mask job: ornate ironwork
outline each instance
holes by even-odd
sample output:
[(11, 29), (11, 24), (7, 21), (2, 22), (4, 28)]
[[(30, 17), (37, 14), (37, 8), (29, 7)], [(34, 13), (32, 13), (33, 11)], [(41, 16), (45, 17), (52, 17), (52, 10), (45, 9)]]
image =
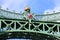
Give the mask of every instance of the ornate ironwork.
[(15, 19), (0, 19), (0, 27), (1, 31), (0, 29), (1, 32), (0, 33), (5, 32), (5, 33), (8, 32), (27, 32), (40, 33), (44, 34), (51, 35), (55, 37), (58, 37), (59, 39), (60, 35), (60, 23), (54, 22), (41, 21), (39, 21), (29, 20), (31, 21), (27, 20)]
[[(60, 23), (58, 22), (51, 22), (53, 21), (60, 20), (59, 16), (60, 18), (60, 12), (54, 14), (50, 14), (40, 15), (32, 15), (35, 17), (32, 21), (32, 19), (24, 20), (22, 14), (17, 13), (4, 10), (0, 8), (0, 35), (4, 33), (11, 32), (17, 32), (15, 31), (22, 32), (27, 32), (40, 33), (50, 35), (59, 39), (60, 39), (59, 36), (60, 38)], [(5, 18), (5, 19), (4, 20), (4, 18)], [(38, 20), (37, 21), (37, 19), (38, 19)]]

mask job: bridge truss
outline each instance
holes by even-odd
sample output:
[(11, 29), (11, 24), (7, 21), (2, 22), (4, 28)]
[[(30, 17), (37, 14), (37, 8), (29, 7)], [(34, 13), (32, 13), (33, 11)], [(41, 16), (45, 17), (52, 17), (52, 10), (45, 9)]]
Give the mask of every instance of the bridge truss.
[[(60, 22), (55, 22), (59, 20), (60, 20), (59, 16), (60, 18), (60, 12), (59, 12), (52, 14), (38, 15), (33, 15), (35, 18), (35, 20), (29, 20), (31, 19), (25, 20), (21, 18), (23, 18), (22, 13), (18, 13), (12, 12), (5, 10), (4, 10), (0, 8), (0, 36), (7, 34), (6, 35), (8, 34), (9, 35), (12, 33), (14, 33), (12, 35), (17, 32), (20, 32), (18, 33), (19, 35), (21, 31), (22, 35), (24, 34), (22, 33), (34, 35), (35, 32), (35, 35), (38, 34), (36, 35), (41, 34), (40, 36), (43, 35), (44, 36), (45, 35), (46, 37), (46, 34), (48, 38), (47, 39), (50, 37), (52, 38), (52, 37), (57, 39), (53, 39), (55, 40), (60, 40)], [(7, 37), (9, 38), (11, 36)], [(4, 37), (6, 37), (5, 35)], [(38, 19), (38, 20), (37, 21), (37, 19)], [(54, 22), (53, 23), (53, 21), (54, 21)], [(32, 33), (34, 34), (31, 34)], [(17, 35), (16, 34), (16, 36), (17, 36)], [(1, 36), (1, 38), (2, 38), (2, 37)], [(32, 38), (33, 38), (33, 37), (32, 36)], [(34, 36), (34, 38), (35, 38), (35, 37)], [(36, 40), (37, 40), (37, 39), (36, 38)], [(44, 40), (44, 39), (43, 38), (43, 40)]]
[(32, 21), (27, 20), (17, 19), (2, 19), (1, 17), (0, 22), (0, 27), (1, 31), (0, 29), (0, 35), (4, 34), (4, 33), (17, 32), (23, 32), (36, 33), (40, 34), (38, 33), (43, 34), (47, 35), (52, 36), (59, 39), (60, 35), (60, 23), (54, 22), (41, 21), (37, 21), (31, 20)]

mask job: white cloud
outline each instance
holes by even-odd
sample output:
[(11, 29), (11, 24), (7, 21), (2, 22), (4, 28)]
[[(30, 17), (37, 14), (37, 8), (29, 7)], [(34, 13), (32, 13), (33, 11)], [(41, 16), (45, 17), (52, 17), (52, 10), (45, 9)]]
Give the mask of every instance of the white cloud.
[[(51, 14), (55, 12), (55, 13), (60, 12), (60, 0), (54, 0), (55, 7), (52, 9), (45, 10), (44, 13), (45, 14)], [(56, 22), (60, 22), (60, 20), (57, 19)], [(47, 13), (47, 12), (48, 12), (49, 13)], [(53, 19), (53, 18), (52, 17), (52, 19)]]
[(27, 6), (29, 0), (6, 0), (2, 2), (5, 2), (1, 5), (3, 9), (10, 8), (8, 9), (13, 10), (20, 11), (18, 10), (22, 11), (25, 6)]
[(44, 14), (48, 14), (46, 13), (47, 11), (49, 15), (50, 14), (54, 12), (55, 11), (56, 12), (60, 12), (60, 0), (54, 0), (55, 7), (53, 9), (49, 9), (44, 11)]
[(47, 10), (46, 11), (45, 9), (44, 14), (49, 14), (53, 13), (53, 10), (49, 9)]

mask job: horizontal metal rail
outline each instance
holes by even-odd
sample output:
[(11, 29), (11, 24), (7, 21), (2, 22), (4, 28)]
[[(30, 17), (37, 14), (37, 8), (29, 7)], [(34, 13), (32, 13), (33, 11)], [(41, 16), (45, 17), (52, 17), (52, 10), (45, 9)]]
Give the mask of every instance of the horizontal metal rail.
[[(56, 12), (58, 13), (47, 14), (39, 15), (34, 15), (33, 13), (33, 15), (35, 19), (33, 20), (37, 20), (38, 19), (40, 21), (56, 21), (60, 20), (59, 16), (60, 18), (60, 12)], [(18, 13), (14, 12), (16, 11), (12, 12), (8, 11), (9, 10), (4, 10), (0, 8), (0, 18), (5, 18), (18, 19), (23, 19), (23, 15), (22, 12)]]

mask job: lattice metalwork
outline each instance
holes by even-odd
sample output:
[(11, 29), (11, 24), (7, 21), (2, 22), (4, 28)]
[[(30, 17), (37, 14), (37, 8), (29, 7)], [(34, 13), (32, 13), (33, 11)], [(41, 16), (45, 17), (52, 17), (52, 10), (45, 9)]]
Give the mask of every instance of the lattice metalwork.
[(15, 31), (20, 32), (29, 32), (40, 33), (44, 34), (51, 35), (55, 37), (60, 37), (60, 23), (55, 22), (51, 22), (41, 21), (37, 21), (29, 20), (31, 21), (27, 20), (22, 20), (18, 19), (20, 20), (16, 19), (0, 19), (0, 33), (5, 32), (17, 32)]

